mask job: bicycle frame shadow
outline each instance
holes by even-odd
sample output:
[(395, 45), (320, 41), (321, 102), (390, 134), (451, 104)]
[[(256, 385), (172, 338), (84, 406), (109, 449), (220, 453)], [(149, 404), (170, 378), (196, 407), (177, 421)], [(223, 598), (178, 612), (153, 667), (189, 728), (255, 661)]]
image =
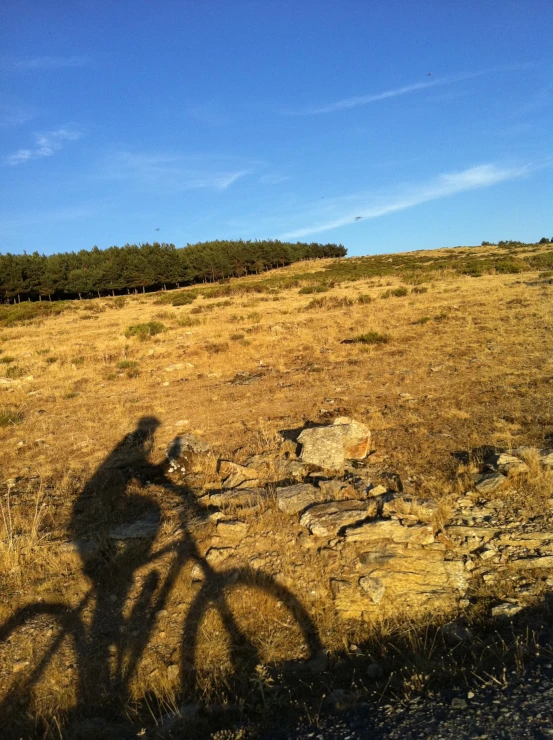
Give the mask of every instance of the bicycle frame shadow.
[[(17, 722), (17, 712), (30, 707), (32, 694), (66, 637), (71, 638), (76, 656), (77, 677), (76, 704), (66, 718), (66, 731), (83, 717), (105, 713), (116, 719), (132, 696), (131, 684), (156, 626), (157, 616), (166, 606), (184, 567), (192, 561), (202, 570), (202, 583), (185, 617), (182, 636), (179, 692), (195, 697), (196, 687), (195, 672), (200, 624), (208, 609), (215, 606), (229, 638), (229, 655), (232, 674), (242, 686), (261, 658), (253, 641), (239, 625), (226, 593), (236, 586), (245, 586), (269, 594), (284, 605), (299, 627), (310, 659), (321, 650), (322, 645), (313, 621), (297, 596), (263, 572), (237, 568), (221, 571), (213, 568), (201, 553), (190, 526), (190, 521), (207, 518), (207, 512), (188, 488), (175, 485), (166, 475), (167, 461), (156, 466), (149, 461), (155, 432), (160, 423), (155, 417), (143, 417), (135, 429), (120, 441), (88, 480), (73, 506), (69, 530), (90, 588), (76, 608), (55, 602), (33, 603), (18, 609), (0, 628), (0, 644), (10, 639), (17, 631), (44, 615), (58, 623), (58, 631), (37, 662), (22, 680), (16, 681), (0, 703), (0, 716)], [(162, 512), (154, 497), (142, 493), (148, 483), (180, 497), (180, 533), (177, 541), (154, 551), (154, 544), (160, 531)], [(137, 573), (144, 566), (152, 566), (137, 597), (131, 598)], [(173, 559), (163, 578), (155, 565), (165, 557)], [(125, 533), (140, 524), (143, 528), (142, 536), (125, 538)], [(170, 457), (179, 456), (179, 438), (173, 444)], [(140, 494), (128, 492), (131, 484), (141, 487)], [(86, 609), (89, 613), (85, 624), (83, 616)]]

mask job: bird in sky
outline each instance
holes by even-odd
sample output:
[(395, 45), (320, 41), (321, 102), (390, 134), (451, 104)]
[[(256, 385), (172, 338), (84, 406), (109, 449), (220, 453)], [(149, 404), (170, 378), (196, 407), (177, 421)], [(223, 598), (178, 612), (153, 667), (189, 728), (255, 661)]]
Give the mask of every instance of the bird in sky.
[(432, 76), (433, 73), (431, 72), (429, 72), (427, 76)]
[(160, 228), (155, 228), (155, 231), (159, 232), (160, 230)]
[(362, 220), (363, 217), (362, 216), (358, 216), (353, 220), (357, 221)]

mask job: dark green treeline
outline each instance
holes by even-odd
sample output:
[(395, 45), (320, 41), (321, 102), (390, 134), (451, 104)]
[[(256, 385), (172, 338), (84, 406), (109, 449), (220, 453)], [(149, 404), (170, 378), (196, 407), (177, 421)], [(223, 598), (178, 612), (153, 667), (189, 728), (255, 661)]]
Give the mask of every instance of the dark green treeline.
[(347, 251), (342, 245), (310, 243), (287, 243), (276, 240), (256, 241), (204, 241), (178, 249), (172, 244), (159, 243), (135, 245), (115, 246), (102, 250), (96, 247), (89, 251), (62, 253), (46, 256), (38, 253), (18, 255), (0, 255), (0, 301), (13, 302), (23, 300), (62, 299), (155, 290), (203, 282), (213, 282), (232, 277), (238, 277), (284, 266), (301, 260), (345, 256)]

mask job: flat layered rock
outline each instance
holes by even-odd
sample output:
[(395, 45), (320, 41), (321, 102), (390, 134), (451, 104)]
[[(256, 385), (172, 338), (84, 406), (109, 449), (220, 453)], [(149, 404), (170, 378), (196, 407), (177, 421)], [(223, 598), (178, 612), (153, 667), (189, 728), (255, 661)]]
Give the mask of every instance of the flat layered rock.
[(248, 488), (243, 487), (236, 489), (229, 489), (222, 492), (211, 493), (201, 498), (202, 504), (205, 500), (210, 505), (218, 506), (231, 505), (241, 507), (250, 507), (259, 505), (264, 497), (266, 499), (267, 491), (263, 488)]
[(429, 521), (437, 512), (439, 507), (437, 502), (412, 496), (400, 494), (390, 494), (384, 500), (382, 512), (384, 516), (396, 515), (400, 518), (409, 519), (416, 521)]
[(237, 520), (221, 520), (217, 522), (216, 530), (218, 535), (227, 540), (238, 540), (242, 539), (247, 535), (248, 529), (248, 525), (244, 522)]
[(259, 476), (257, 470), (246, 467), (230, 461), (223, 460), (219, 462), (218, 471), (223, 479), (223, 488), (230, 489), (237, 488), (246, 484), (251, 485), (251, 481), (257, 481)]
[(425, 548), (406, 548), (396, 544), (364, 553), (358, 559), (358, 567), (362, 572), (356, 589), (345, 588), (334, 591), (335, 606), (343, 616), (357, 618), (368, 615), (397, 614), (403, 612), (415, 614), (431, 611), (448, 610), (454, 607), (459, 596), (465, 593), (468, 583), (468, 576), (462, 561), (444, 561), (443, 552)]
[(478, 492), (484, 495), (490, 494), (502, 487), (507, 480), (506, 476), (498, 472), (488, 473), (478, 475), (475, 479), (475, 487)]
[(305, 463), (311, 464), (327, 470), (343, 470), (345, 460), (360, 460), (365, 458), (370, 450), (371, 433), (366, 425), (346, 417), (337, 418), (333, 425), (304, 429), (298, 437), (298, 442), (302, 445), (301, 460)]
[(431, 544), (434, 540), (433, 531), (431, 526), (422, 524), (408, 527), (403, 525), (397, 520), (379, 520), (365, 523), (358, 527), (350, 529), (346, 532), (346, 542), (351, 542), (374, 543), (375, 545), (379, 543), (389, 541), (397, 543), (408, 543), (414, 545), (422, 545)]
[(158, 512), (154, 512), (132, 522), (125, 523), (117, 527), (108, 534), (110, 538), (116, 540), (121, 540), (147, 538), (154, 538), (159, 528), (160, 520), (160, 516)]
[(302, 511), (315, 502), (322, 500), (323, 494), (324, 493), (311, 484), (299, 484), (291, 486), (276, 488), (276, 493), (277, 505), (280, 510), (288, 514), (293, 515)]
[(343, 528), (362, 521), (368, 517), (377, 515), (377, 507), (374, 501), (369, 500), (365, 501), (343, 500), (314, 505), (305, 512), (300, 519), (300, 524), (308, 529), (313, 534), (323, 537), (329, 537), (336, 536)]
[(513, 473), (522, 473), (528, 471), (528, 465), (518, 457), (507, 453), (503, 453), (496, 455), (492, 458), (491, 463), (500, 472), (504, 474)]
[(534, 557), (524, 558), (511, 561), (512, 566), (517, 569), (539, 569), (544, 568), (553, 569), (553, 556), (538, 556)]

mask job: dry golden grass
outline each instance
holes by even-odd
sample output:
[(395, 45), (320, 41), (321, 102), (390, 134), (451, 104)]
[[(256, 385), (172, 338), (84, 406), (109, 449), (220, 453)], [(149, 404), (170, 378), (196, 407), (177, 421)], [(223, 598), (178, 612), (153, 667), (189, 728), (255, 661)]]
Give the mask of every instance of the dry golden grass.
[[(446, 508), (449, 495), (458, 489), (456, 453), (490, 445), (508, 449), (525, 445), (544, 447), (553, 434), (553, 287), (531, 275), (488, 275), (476, 279), (445, 271), (433, 273), (427, 291), (381, 299), (382, 292), (402, 285), (395, 277), (344, 283), (323, 294), (327, 301), (306, 311), (313, 298), (294, 288), (269, 296), (235, 295), (224, 301), (199, 297), (193, 305), (160, 309), (155, 296), (130, 296), (122, 307), (119, 298), (74, 303), (76, 309), (42, 321), (1, 330), (1, 349), (15, 361), (0, 365), (0, 407), (18, 415), (0, 428), (0, 623), (18, 608), (42, 599), (77, 606), (91, 587), (74, 553), (64, 548), (72, 508), (85, 483), (119, 441), (134, 429), (138, 418), (153, 415), (161, 421), (150, 460), (161, 463), (167, 446), (181, 432), (192, 432), (208, 442), (217, 453), (240, 461), (275, 446), (279, 431), (347, 414), (368, 424), (372, 431), (376, 458), (386, 470), (400, 473), (406, 492), (442, 499)], [(360, 627), (345, 630), (328, 604), (327, 594), (317, 591), (318, 576), (325, 570), (322, 558), (297, 544), (293, 530), (284, 553), (273, 536), (291, 523), (270, 502), (250, 523), (249, 533), (273, 565), (273, 575), (284, 584), (294, 584), (300, 567), (311, 590), (299, 595), (329, 650), (347, 649)], [(163, 608), (183, 618), (167, 627), (162, 616), (155, 621), (142, 662), (131, 683), (130, 704), (155, 694), (161, 707), (174, 707), (176, 679), (167, 678), (166, 665), (180, 663), (180, 647), (169, 639), (181, 631), (187, 611), (200, 586), (192, 580), (190, 561), (178, 578)], [(250, 589), (229, 589), (228, 601), (243, 632), (253, 634), (261, 663), (278, 663), (305, 656), (301, 633), (276, 596), (259, 590), (252, 605)], [(229, 697), (232, 671), (228, 639), (216, 610), (208, 608), (198, 628), (199, 684), (204, 699)], [(77, 660), (70, 639), (66, 638), (34, 690), (33, 710), (52, 731), (76, 698), (70, 666)], [(45, 630), (54, 641), (60, 622), (41, 615), (39, 625), (14, 637), (6, 659), (30, 662), (22, 676), (37, 663)], [(154, 497), (165, 516), (155, 547), (160, 551), (179, 528), (179, 497), (154, 486), (145, 490), (137, 482), (133, 494)], [(551, 484), (530, 458), (529, 509), (538, 508)], [(162, 576), (171, 570), (171, 554), (135, 572), (136, 595), (154, 569)], [(214, 523), (198, 520), (191, 528), (202, 556), (214, 536)], [(152, 337), (126, 336), (128, 327), (160, 321), (166, 329)], [(345, 344), (341, 342), (369, 332), (390, 335), (387, 344)], [(214, 457), (210, 468), (199, 471), (207, 491), (216, 478)], [(264, 697), (262, 676), (247, 689)], [(93, 612), (93, 600), (81, 611), (85, 625)], [(21, 377), (6, 377), (11, 366), (21, 368)], [(300, 271), (321, 270), (323, 265), (310, 263)], [(278, 271), (292, 277), (298, 265)]]

